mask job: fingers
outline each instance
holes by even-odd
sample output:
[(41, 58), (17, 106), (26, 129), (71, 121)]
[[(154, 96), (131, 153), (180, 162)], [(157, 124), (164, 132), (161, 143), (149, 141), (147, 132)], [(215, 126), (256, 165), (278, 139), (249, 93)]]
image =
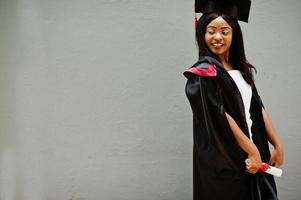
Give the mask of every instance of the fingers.
[(275, 153), (275, 151), (274, 151), (271, 156), (268, 164), (272, 166), (276, 166), (276, 165), (277, 161), (276, 163), (277, 159)]
[(271, 156), (270, 160), (268, 164), (272, 166), (279, 167), (283, 164), (283, 151), (275, 149), (272, 153)]
[(281, 165), (281, 163), (277, 161), (275, 161), (273, 166), (277, 167), (278, 169)]
[(246, 170), (247, 172), (252, 174), (256, 174), (258, 170)]
[(253, 174), (257, 173), (257, 170), (246, 170), (247, 172)]
[(246, 166), (246, 171), (249, 173), (253, 174), (257, 173), (258, 169), (257, 167), (249, 165)]
[(271, 161), (268, 163), (271, 167), (272, 166), (279, 168), (280, 167), (280, 163), (276, 161)]
[(271, 159), (268, 164), (271, 166), (276, 166), (276, 161)]
[(272, 157), (269, 162), (268, 164), (275, 167), (280, 167), (282, 164), (279, 160), (273, 157)]

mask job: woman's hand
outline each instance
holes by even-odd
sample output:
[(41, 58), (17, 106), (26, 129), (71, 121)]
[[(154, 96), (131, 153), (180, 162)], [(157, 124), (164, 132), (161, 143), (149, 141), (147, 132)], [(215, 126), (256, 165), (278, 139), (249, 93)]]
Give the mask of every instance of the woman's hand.
[(246, 167), (246, 171), (249, 173), (254, 174), (258, 171), (262, 164), (262, 162), (260, 154), (257, 148), (255, 146), (256, 150), (255, 148), (252, 153), (248, 154), (248, 163)]
[(272, 166), (279, 167), (283, 164), (284, 156), (283, 148), (281, 147), (275, 147), (271, 155), (271, 156), (270, 160), (268, 164)]

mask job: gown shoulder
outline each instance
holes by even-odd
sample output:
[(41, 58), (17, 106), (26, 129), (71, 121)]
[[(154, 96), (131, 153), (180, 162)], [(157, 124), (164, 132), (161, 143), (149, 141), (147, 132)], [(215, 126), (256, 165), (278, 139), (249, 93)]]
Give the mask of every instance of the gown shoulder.
[(217, 76), (217, 74), (216, 65), (212, 63), (204, 62), (197, 62), (197, 63), (190, 67), (185, 70), (183, 74), (187, 79), (192, 74), (197, 75), (203, 77), (213, 77)]

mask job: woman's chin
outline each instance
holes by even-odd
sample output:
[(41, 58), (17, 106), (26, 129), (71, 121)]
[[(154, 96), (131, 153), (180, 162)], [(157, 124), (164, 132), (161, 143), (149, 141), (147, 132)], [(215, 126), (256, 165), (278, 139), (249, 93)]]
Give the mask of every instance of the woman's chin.
[(214, 48), (216, 49), (210, 49), (212, 53), (218, 56), (220, 56), (225, 55), (226, 51), (223, 49), (218, 49)]

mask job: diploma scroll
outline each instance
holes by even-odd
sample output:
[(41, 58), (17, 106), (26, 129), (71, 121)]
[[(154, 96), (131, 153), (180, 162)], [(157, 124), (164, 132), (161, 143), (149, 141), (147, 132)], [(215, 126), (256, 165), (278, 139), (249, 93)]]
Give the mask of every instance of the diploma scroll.
[[(262, 163), (261, 168), (260, 166), (259, 171), (271, 174), (272, 175), (279, 177), (282, 175), (282, 170), (279, 168), (274, 167), (269, 165), (266, 163)], [(246, 165), (250, 164), (249, 163), (249, 161), (247, 158), (245, 161)]]

